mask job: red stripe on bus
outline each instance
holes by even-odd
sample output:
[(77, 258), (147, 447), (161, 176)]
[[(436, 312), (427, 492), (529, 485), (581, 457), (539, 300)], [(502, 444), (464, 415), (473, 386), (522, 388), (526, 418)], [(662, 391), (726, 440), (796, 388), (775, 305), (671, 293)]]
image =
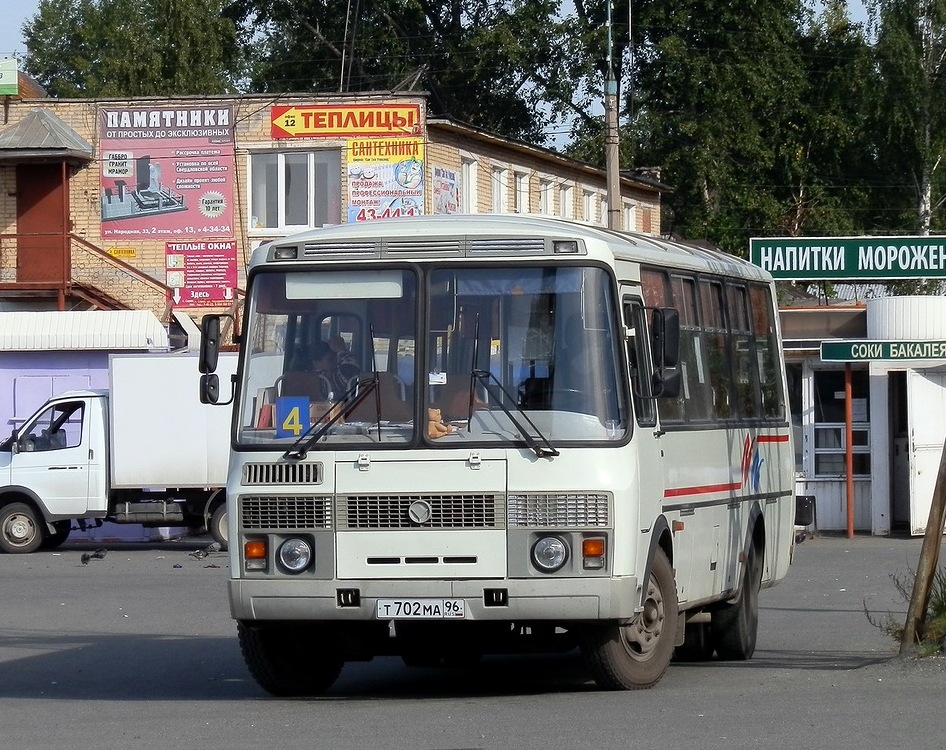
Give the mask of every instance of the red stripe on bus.
[(741, 483), (730, 483), (728, 484), (712, 485), (689, 487), (665, 489), (664, 493), (664, 497), (677, 497), (685, 495), (693, 495), (732, 491), (740, 489)]

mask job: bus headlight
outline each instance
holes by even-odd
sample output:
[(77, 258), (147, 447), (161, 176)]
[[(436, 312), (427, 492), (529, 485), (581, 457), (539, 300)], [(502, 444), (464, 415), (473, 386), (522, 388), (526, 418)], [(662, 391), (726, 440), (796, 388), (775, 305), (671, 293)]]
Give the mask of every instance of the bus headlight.
[(531, 554), (533, 563), (542, 572), (551, 573), (561, 569), (568, 559), (568, 546), (561, 538), (554, 536), (541, 537), (533, 546)]
[(312, 560), (312, 548), (309, 542), (303, 539), (297, 538), (290, 538), (283, 542), (278, 549), (277, 557), (281, 565), (287, 572), (295, 574), (300, 573), (308, 568)]

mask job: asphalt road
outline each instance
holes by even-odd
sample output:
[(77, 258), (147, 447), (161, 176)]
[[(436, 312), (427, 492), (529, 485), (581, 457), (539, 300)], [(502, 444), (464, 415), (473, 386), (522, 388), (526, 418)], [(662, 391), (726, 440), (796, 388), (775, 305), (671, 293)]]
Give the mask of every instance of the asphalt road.
[(393, 748), (439, 750), (486, 748), (811, 748), (942, 748), (946, 659), (905, 660), (896, 656), (897, 644), (869, 619), (904, 618), (906, 605), (893, 579), (908, 580), (919, 556), (920, 539), (816, 537), (799, 545), (789, 579), (762, 594), (757, 657), (746, 663), (673, 664), (660, 685), (646, 692), (599, 692), (586, 675), (577, 656), (488, 658), (477, 668), (450, 670), (407, 669), (394, 657), (348, 666), (327, 696), (309, 700), (274, 700), (255, 685), (244, 667), (226, 602), (227, 556), (220, 552), (200, 560), (189, 554), (210, 541), (111, 547), (104, 559), (81, 563), (81, 554), (94, 548), (76, 545), (28, 556), (0, 555), (0, 748), (33, 749), (170, 750), (204, 748)]

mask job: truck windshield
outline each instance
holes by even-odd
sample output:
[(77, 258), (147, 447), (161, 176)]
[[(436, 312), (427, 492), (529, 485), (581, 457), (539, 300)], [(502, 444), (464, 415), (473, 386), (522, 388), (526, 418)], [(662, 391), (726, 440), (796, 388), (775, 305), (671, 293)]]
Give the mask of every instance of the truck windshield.
[(622, 438), (628, 425), (628, 398), (620, 364), (613, 285), (606, 270), (589, 267), (464, 265), (426, 269), (398, 268), (260, 273), (252, 286), (244, 345), (246, 351), (238, 439), (243, 444), (276, 444), (287, 449), (305, 436), (316, 437), (305, 450), (371, 443), (457, 447), (460, 443), (523, 446), (537, 442), (612, 441)]

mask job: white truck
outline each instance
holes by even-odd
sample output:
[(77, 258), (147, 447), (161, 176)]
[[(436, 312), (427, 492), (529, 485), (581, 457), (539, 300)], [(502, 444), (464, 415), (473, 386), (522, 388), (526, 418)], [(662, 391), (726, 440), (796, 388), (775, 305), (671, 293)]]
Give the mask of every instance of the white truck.
[[(197, 357), (189, 354), (144, 354), (112, 355), (109, 359), (109, 390), (70, 391), (49, 399), (0, 445), (0, 550), (10, 553), (24, 553), (61, 546), (72, 529), (101, 525), (104, 521), (139, 524), (152, 527), (207, 527), (219, 543), (226, 545), (226, 516), (225, 493), (229, 447), (230, 410), (200, 404), (196, 383)], [(236, 355), (221, 355), (220, 364), (225, 377), (236, 372)]]

